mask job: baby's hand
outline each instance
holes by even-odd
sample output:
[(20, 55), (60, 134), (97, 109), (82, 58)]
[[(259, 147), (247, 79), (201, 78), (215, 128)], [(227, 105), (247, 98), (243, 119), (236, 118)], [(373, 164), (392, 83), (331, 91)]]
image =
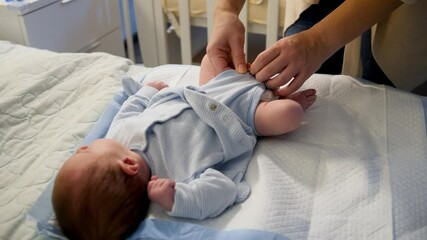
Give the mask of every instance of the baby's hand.
[(160, 91), (161, 90), (164, 88), (168, 87), (169, 86), (165, 83), (161, 81), (153, 81), (155, 82), (151, 82), (147, 83), (147, 86), (151, 86), (151, 87), (155, 88)]
[(175, 181), (171, 179), (163, 179), (159, 178), (156, 176), (152, 176), (150, 182), (149, 180), (147, 191), (148, 191), (148, 195), (151, 201), (156, 203), (158, 204), (164, 209), (168, 211), (171, 211), (174, 203), (175, 189)]

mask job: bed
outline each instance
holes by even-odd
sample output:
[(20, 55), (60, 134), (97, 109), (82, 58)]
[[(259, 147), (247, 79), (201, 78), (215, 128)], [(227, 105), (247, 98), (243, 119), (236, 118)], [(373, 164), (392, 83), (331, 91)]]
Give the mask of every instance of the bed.
[[(319, 100), (306, 112), (302, 126), (296, 131), (280, 137), (259, 139), (245, 176), (253, 191), (244, 203), (235, 205), (216, 218), (198, 221), (168, 217), (158, 206), (151, 206), (148, 218), (129, 239), (364, 239), (427, 239), (427, 175), (426, 98), (344, 75), (327, 75), (315, 74), (304, 84), (303, 88), (316, 88)], [(50, 195), (55, 174), (65, 160), (80, 145), (101, 137), (107, 131), (109, 123), (125, 98), (121, 89), (121, 78), (128, 75), (138, 81), (147, 82), (161, 79), (171, 85), (196, 85), (200, 67), (188, 65), (168, 65), (152, 68), (138, 66), (126, 59), (102, 53), (57, 53), (35, 49), (0, 41), (0, 239), (42, 239), (50, 237), (60, 238), (50, 202)]]

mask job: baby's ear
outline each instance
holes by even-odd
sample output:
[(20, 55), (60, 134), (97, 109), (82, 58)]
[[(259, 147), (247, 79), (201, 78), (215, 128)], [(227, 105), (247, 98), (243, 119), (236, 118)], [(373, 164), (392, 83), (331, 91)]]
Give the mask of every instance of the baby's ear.
[(132, 176), (137, 174), (139, 170), (139, 162), (135, 159), (131, 158), (127, 156), (128, 157), (125, 157), (118, 162), (120, 167), (121, 167), (121, 170), (128, 175)]

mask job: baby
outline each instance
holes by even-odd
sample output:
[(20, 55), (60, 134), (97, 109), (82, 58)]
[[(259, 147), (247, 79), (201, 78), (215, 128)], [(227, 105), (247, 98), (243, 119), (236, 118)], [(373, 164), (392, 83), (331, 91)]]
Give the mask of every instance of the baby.
[(197, 219), (202, 219), (219, 215), (227, 208), (235, 203), (244, 201), (250, 195), (250, 187), (244, 180), (244, 175), (258, 136), (269, 136), (280, 135), (296, 129), (301, 123), (304, 110), (313, 104), (316, 98), (315, 90), (311, 89), (295, 93), (285, 99), (259, 100), (266, 90), (264, 84), (258, 82), (249, 74), (238, 74), (233, 70), (224, 71), (213, 79), (205, 58), (202, 62), (200, 81), (200, 87), (180, 87), (170, 88), (164, 83), (159, 81), (148, 83), (143, 86), (129, 78), (123, 80), (124, 90), (129, 96), (114, 119), (105, 139), (98, 139), (88, 146), (82, 146), (64, 163), (56, 178), (52, 196), (52, 201), (59, 225), (66, 236), (72, 239), (121, 239), (129, 235), (135, 230), (146, 215), (150, 202), (160, 205), (169, 215)]

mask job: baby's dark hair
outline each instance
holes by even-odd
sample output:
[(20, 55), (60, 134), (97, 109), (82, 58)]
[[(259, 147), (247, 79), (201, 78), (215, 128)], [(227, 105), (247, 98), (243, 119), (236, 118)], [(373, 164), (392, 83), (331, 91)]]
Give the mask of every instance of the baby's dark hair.
[(55, 184), (52, 196), (52, 202), (58, 223), (64, 235), (71, 239), (123, 239), (133, 233), (147, 214), (149, 203), (147, 192), (147, 181), (137, 174), (132, 176), (123, 173), (121, 169), (105, 162), (105, 166), (95, 162), (79, 180), (81, 186), (75, 191), (70, 191), (73, 183), (69, 182), (64, 184), (63, 179), (55, 181)]

